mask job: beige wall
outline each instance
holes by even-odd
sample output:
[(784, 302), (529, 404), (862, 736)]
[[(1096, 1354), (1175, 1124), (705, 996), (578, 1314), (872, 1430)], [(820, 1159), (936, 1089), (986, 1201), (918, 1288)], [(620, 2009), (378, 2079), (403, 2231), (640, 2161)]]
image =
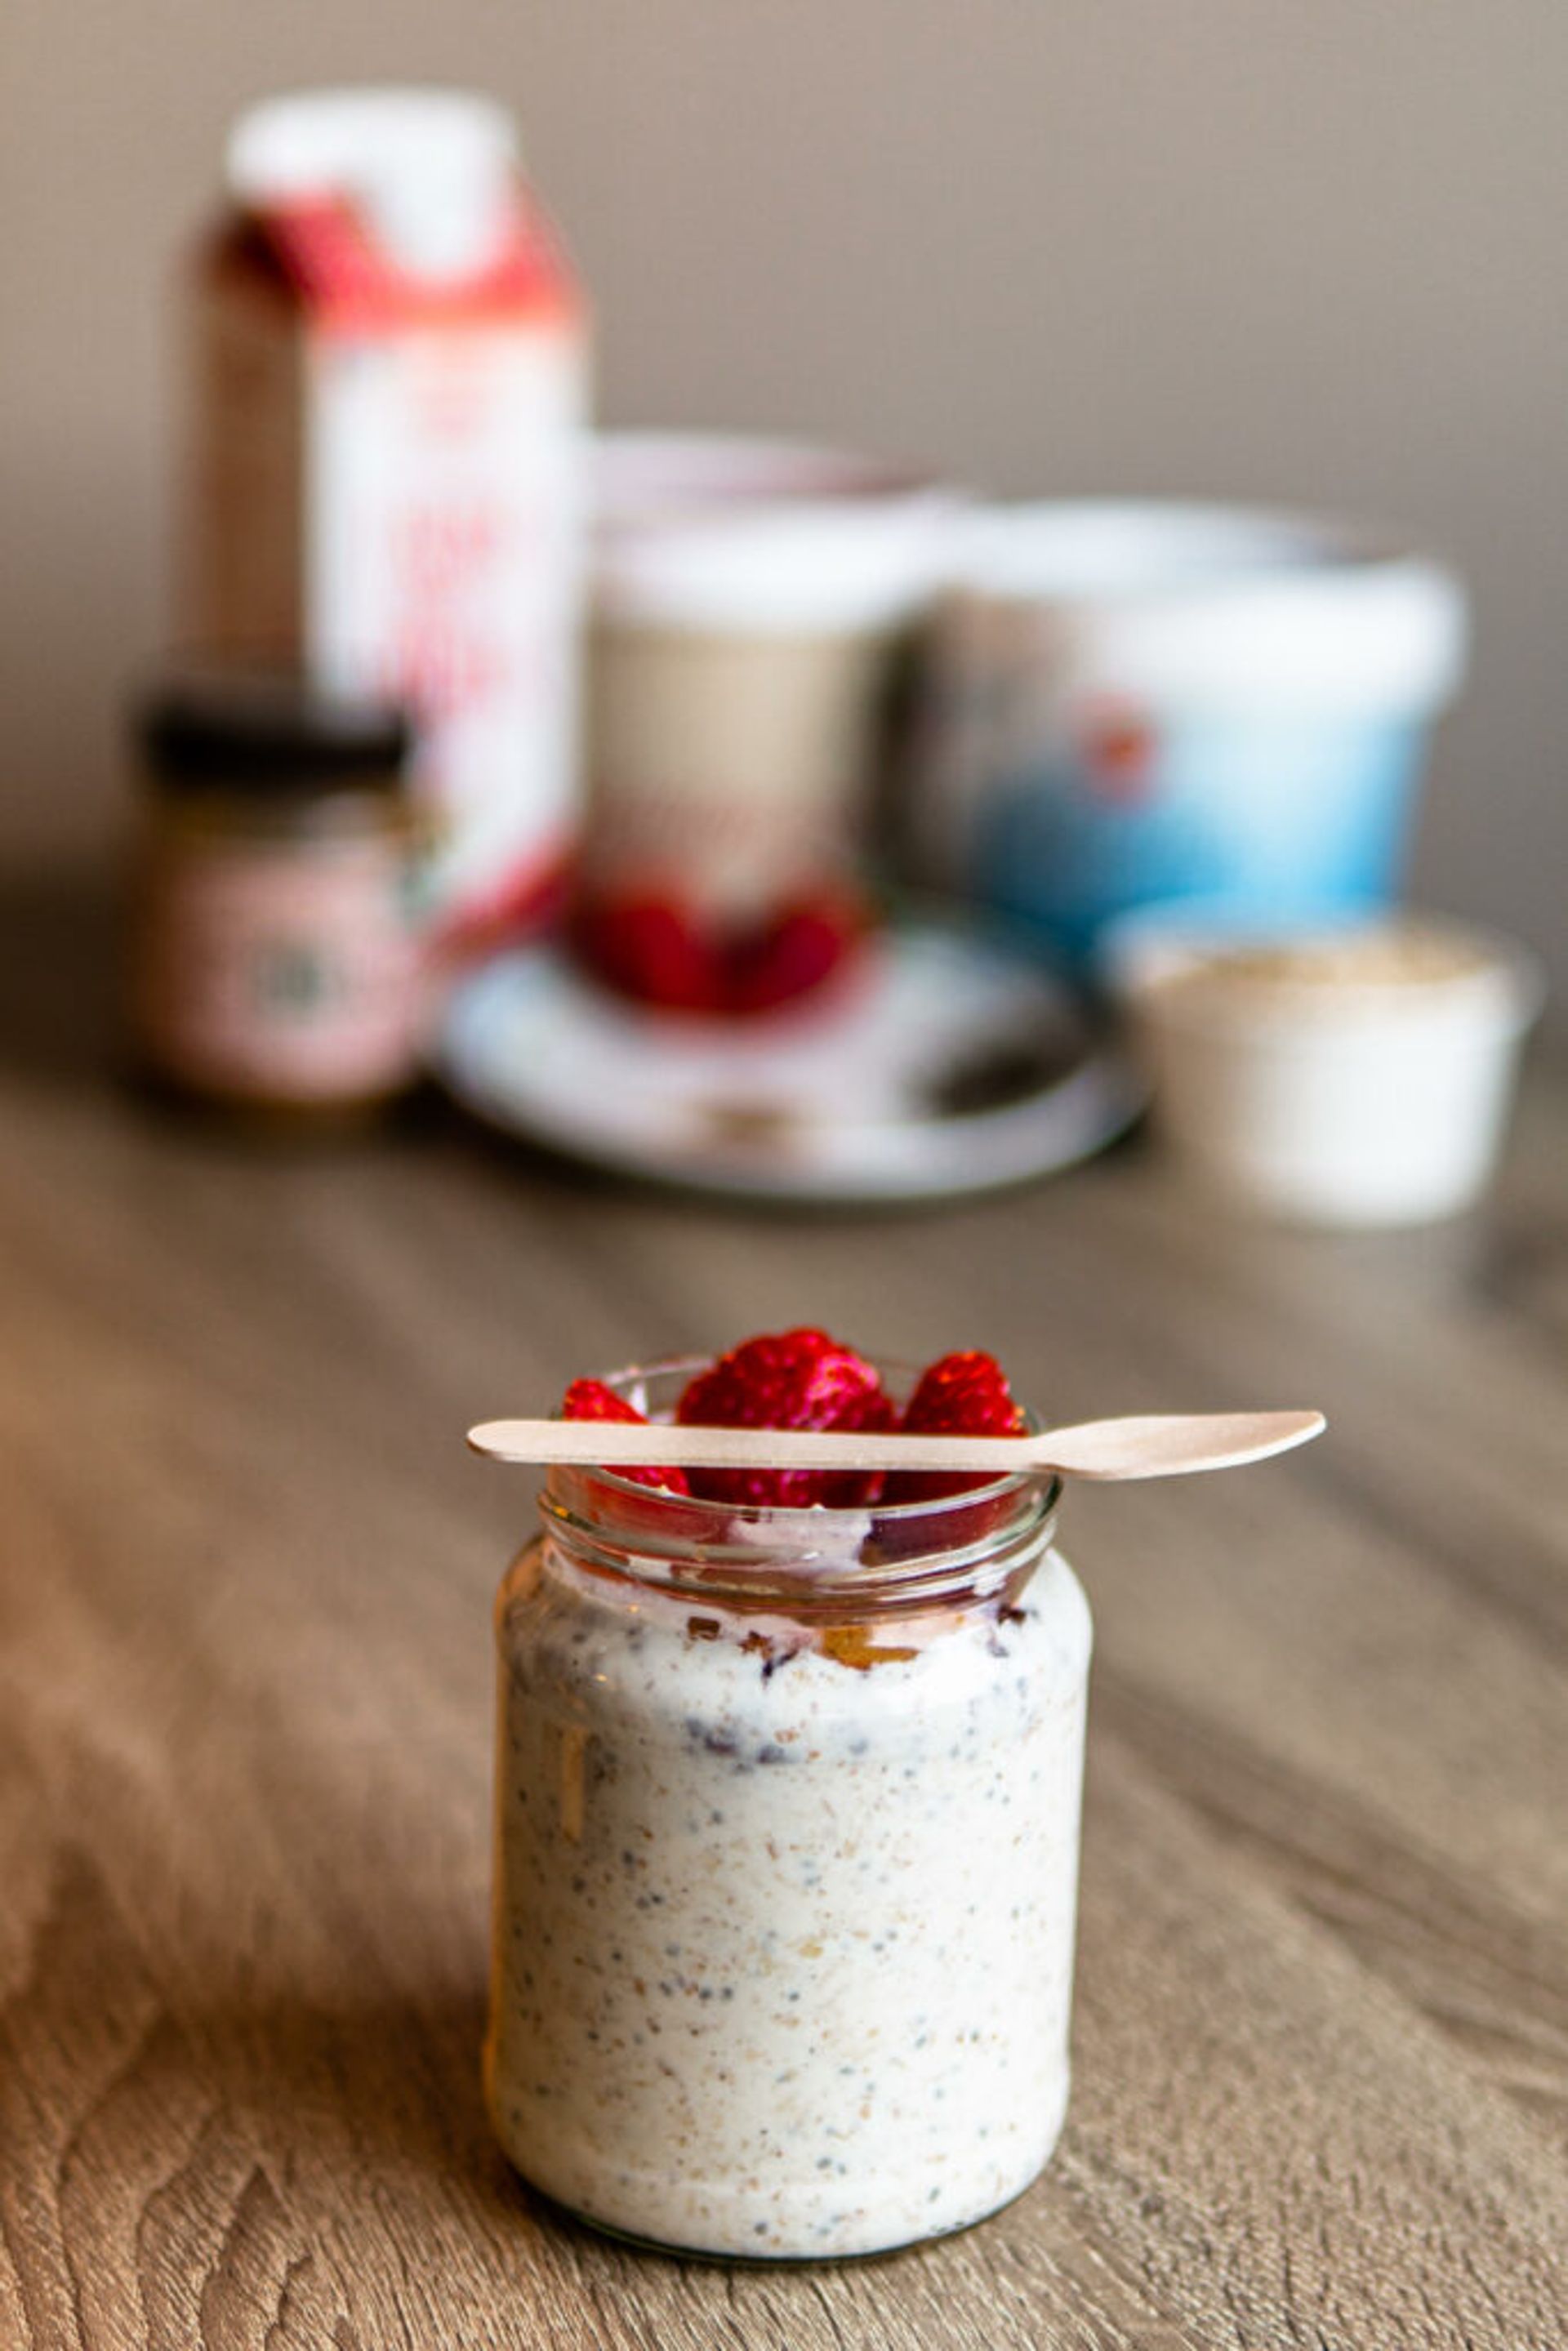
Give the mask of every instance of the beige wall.
[(901, 448), (1008, 490), (1132, 489), (1276, 497), (1392, 517), (1458, 558), (1475, 587), (1479, 628), (1472, 691), (1447, 731), (1422, 834), (1417, 879), (1427, 893), (1522, 929), (1550, 948), (1567, 985), (1568, 320), (1562, 254), (1568, 216), (1568, 10), (1562, 0), (9, 0), (0, 28), (0, 330), (5, 381), (0, 641), (8, 744), (0, 841), (10, 854), (98, 838), (114, 805), (119, 684), (159, 642), (172, 371), (167, 296), (174, 252), (213, 191), (223, 125), (238, 104), (276, 86), (311, 79), (421, 75), (490, 84), (519, 109), (538, 175), (572, 234), (601, 302), (607, 416), (792, 427)]

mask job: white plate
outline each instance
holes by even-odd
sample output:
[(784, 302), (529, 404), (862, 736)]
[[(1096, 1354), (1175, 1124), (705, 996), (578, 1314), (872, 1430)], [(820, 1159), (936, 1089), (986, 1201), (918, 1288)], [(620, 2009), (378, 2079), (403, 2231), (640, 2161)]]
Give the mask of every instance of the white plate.
[(1123, 1060), (1104, 1050), (1076, 999), (1014, 947), (927, 921), (885, 934), (850, 980), (820, 1001), (738, 1023), (642, 1011), (601, 990), (552, 946), (507, 951), (472, 971), (450, 998), (435, 1050), (436, 1072), (461, 1105), (508, 1133), (606, 1168), (725, 1194), (789, 1201), (892, 1201), (953, 1196), (1009, 1185), (1076, 1162), (1109, 1142), (1140, 1110), (1143, 1095)]

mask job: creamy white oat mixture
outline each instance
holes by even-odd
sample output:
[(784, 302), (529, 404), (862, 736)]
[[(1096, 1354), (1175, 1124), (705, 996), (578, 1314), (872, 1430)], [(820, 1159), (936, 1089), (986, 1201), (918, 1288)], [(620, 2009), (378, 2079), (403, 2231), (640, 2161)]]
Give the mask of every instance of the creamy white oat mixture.
[(860, 1667), (812, 1646), (795, 1650), (717, 1611), (599, 1583), (536, 1545), (502, 1589), (494, 2002), (486, 2069), (492, 2116), (507, 2153), (537, 2187), (595, 2220), (657, 2242), (737, 2256), (836, 2255), (880, 2250), (973, 2222), (1024, 2189), (1052, 2150), (1065, 2106), (1090, 1614), (1071, 1569), (1051, 1553), (1016, 1604), (928, 1622), (918, 1643), (894, 1623), (876, 1625), (871, 1641), (911, 1650)]

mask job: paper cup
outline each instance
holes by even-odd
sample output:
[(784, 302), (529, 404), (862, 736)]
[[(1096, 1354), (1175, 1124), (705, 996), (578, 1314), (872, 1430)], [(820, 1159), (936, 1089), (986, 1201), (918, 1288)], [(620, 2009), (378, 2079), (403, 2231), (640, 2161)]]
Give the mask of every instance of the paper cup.
[(943, 569), (956, 502), (925, 479), (872, 461), (783, 444), (711, 436), (612, 435), (600, 444), (588, 718), (589, 807), (581, 856), (580, 934), (593, 958), (630, 989), (671, 1001), (656, 973), (640, 987), (634, 966), (618, 969), (614, 941), (631, 935), (617, 910), (664, 910), (666, 937), (710, 969), (706, 986), (723, 994), (722, 966), (766, 961), (769, 935), (803, 909), (831, 905), (838, 924), (858, 859), (890, 672), (902, 634), (931, 601)]

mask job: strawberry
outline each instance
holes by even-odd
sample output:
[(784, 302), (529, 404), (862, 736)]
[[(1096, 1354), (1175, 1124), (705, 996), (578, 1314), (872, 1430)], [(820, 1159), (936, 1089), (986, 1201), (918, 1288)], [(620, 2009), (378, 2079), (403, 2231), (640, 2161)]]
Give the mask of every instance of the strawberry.
[[(818, 1328), (800, 1328), (779, 1334), (756, 1337), (728, 1352), (690, 1381), (676, 1407), (676, 1419), (685, 1426), (883, 1432), (894, 1426), (897, 1414), (872, 1364)], [(803, 1471), (696, 1469), (692, 1472), (692, 1491), (703, 1498), (753, 1507), (864, 1506), (879, 1498), (881, 1474)]]
[[(1024, 1413), (1013, 1397), (1005, 1374), (992, 1356), (977, 1350), (951, 1352), (925, 1368), (905, 1408), (901, 1426), (905, 1432), (930, 1435), (1022, 1435), (1028, 1426)], [(960, 1473), (904, 1473), (889, 1477), (884, 1499), (891, 1504), (936, 1499), (968, 1492), (989, 1480)]]
[[(599, 1379), (580, 1378), (569, 1384), (562, 1400), (561, 1416), (565, 1420), (646, 1425), (647, 1416)], [(677, 1467), (624, 1467), (614, 1473), (635, 1482), (681, 1497), (688, 1497), (691, 1490), (685, 1472)]]

